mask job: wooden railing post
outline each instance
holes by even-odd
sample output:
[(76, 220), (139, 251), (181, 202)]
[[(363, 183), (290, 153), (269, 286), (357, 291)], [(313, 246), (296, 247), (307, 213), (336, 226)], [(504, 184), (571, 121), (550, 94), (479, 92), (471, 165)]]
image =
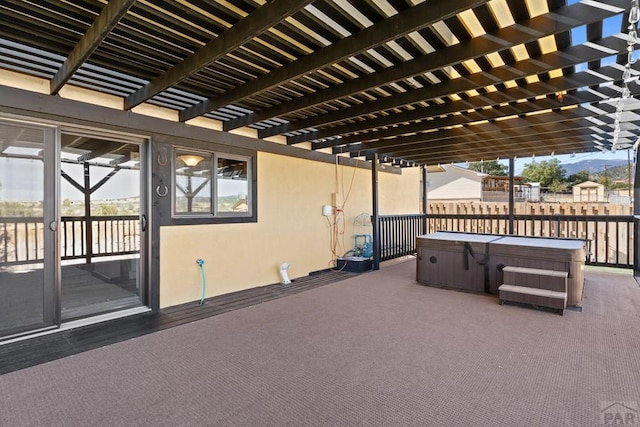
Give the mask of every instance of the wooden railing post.
[(373, 236), (373, 270), (379, 270), (379, 266), (381, 253), (381, 244), (379, 211), (378, 192), (378, 154), (376, 151), (371, 162), (372, 178), (372, 214)]
[(634, 245), (633, 249), (634, 255), (633, 267), (634, 271), (634, 277), (640, 276), (640, 175), (638, 171), (638, 162), (640, 159), (640, 150), (636, 150), (636, 164), (634, 176), (633, 199), (633, 209)]
[(515, 159), (510, 157), (509, 162), (509, 214), (508, 233), (512, 235), (514, 234), (514, 209), (515, 205), (514, 200), (514, 188), (515, 178), (514, 180), (515, 172)]

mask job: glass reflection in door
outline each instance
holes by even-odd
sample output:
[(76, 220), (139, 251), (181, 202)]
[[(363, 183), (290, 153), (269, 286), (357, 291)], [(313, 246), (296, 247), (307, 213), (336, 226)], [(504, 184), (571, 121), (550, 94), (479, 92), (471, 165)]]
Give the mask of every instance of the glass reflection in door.
[(54, 174), (45, 166), (45, 157), (51, 155), (49, 148), (53, 146), (55, 134), (53, 129), (0, 120), (0, 336), (7, 336), (30, 330), (51, 326), (57, 321), (55, 315), (54, 268), (55, 260), (48, 248), (54, 248), (54, 233), (44, 224), (51, 224), (51, 228), (55, 230), (55, 215), (51, 208), (52, 200), (46, 200), (45, 194), (54, 194), (53, 179), (45, 179), (45, 173), (50, 177)]
[(68, 320), (142, 305), (140, 261), (141, 234), (144, 224), (141, 224), (141, 184), (140, 153), (141, 145), (88, 134), (78, 134), (63, 132), (61, 140), (61, 220), (63, 230), (60, 237), (61, 253), (61, 288), (62, 320)]

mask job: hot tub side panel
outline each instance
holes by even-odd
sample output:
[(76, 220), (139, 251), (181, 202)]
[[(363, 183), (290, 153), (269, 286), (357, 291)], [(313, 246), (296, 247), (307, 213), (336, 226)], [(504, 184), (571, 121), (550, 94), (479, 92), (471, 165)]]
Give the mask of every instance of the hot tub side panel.
[(485, 243), (457, 241), (446, 241), (440, 240), (418, 239), (417, 244), (417, 281), (426, 284), (437, 285), (481, 292), (485, 292), (485, 265), (487, 261)]

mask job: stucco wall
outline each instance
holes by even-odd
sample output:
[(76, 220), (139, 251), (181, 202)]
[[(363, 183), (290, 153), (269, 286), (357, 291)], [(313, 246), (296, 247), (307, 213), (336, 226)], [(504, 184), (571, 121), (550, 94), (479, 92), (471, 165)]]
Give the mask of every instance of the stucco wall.
[[(326, 217), (322, 216), (322, 205), (332, 205), (336, 191), (340, 202), (348, 194), (344, 210), (344, 219), (340, 217), (338, 228), (345, 231), (339, 238), (341, 246), (337, 252), (341, 255), (353, 246), (353, 220), (361, 213), (372, 213), (371, 188), (371, 172), (367, 169), (340, 166), (266, 153), (258, 153), (258, 223), (226, 224), (162, 227), (160, 234), (160, 306), (165, 307), (199, 299), (201, 294), (201, 276), (195, 259), (205, 258), (208, 297), (281, 281), (278, 266), (285, 261), (290, 263), (289, 275), (292, 279), (332, 266), (331, 227)], [(404, 169), (403, 175), (379, 173), (379, 198), (380, 214), (419, 213), (419, 168)]]
[[(331, 267), (333, 258), (331, 237), (333, 229), (322, 214), (322, 206), (334, 204), (336, 192), (339, 205), (348, 196), (343, 215), (338, 218), (338, 244), (335, 254), (341, 255), (353, 247), (353, 233), (363, 233), (363, 229), (352, 227), (355, 217), (363, 213), (372, 214), (371, 170), (262, 152), (258, 152), (258, 223), (160, 226), (159, 284), (160, 306), (164, 307), (200, 299), (201, 279), (196, 259), (203, 257), (208, 285), (206, 297), (218, 295), (281, 281), (278, 266), (284, 261), (291, 262), (290, 279), (305, 276), (310, 272)], [(406, 168), (401, 175), (381, 172), (379, 176), (379, 214), (420, 213), (420, 172), (418, 168)], [(122, 109), (122, 98), (67, 85), (56, 98), (68, 99), (118, 110)], [(4, 85), (42, 94), (48, 94), (50, 81), (0, 69), (0, 81)], [(177, 121), (177, 112), (146, 104), (136, 107), (127, 120), (136, 121), (143, 115)], [(222, 127), (218, 122), (200, 117), (189, 122), (191, 126), (218, 130)], [(242, 128), (232, 132), (256, 138), (255, 129)], [(286, 145), (283, 137), (271, 137), (268, 142)], [(83, 113), (76, 118), (83, 119), (94, 116)], [(308, 149), (309, 144), (297, 144)]]
[(428, 185), (427, 192), (427, 199), (430, 200), (482, 200), (482, 178), (487, 175), (455, 166), (444, 165), (445, 172), (440, 172), (428, 173), (427, 178)]
[(458, 177), (453, 180), (445, 184), (442, 184), (436, 188), (429, 188), (427, 194), (428, 200), (445, 200), (449, 199), (454, 200), (481, 200), (482, 195), (481, 188), (481, 183), (465, 177)]

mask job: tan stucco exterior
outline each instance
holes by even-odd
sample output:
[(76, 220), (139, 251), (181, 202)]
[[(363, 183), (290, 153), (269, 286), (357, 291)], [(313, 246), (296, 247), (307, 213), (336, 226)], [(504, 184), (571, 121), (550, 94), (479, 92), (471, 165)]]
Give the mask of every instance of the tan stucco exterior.
[(443, 165), (444, 172), (428, 173), (427, 178), (428, 185), (427, 192), (427, 197), (429, 201), (482, 201), (482, 179), (488, 175), (452, 165)]
[[(341, 230), (344, 221), (344, 232), (339, 239), (341, 255), (353, 246), (353, 233), (361, 233), (360, 227), (353, 228), (354, 218), (362, 213), (372, 213), (371, 172), (365, 169), (341, 166), (265, 153), (258, 153), (258, 222), (247, 224), (222, 224), (162, 227), (160, 247), (160, 306), (165, 307), (199, 299), (202, 288), (200, 272), (195, 260), (204, 257), (208, 297), (281, 281), (278, 268), (282, 262), (290, 262), (289, 277), (293, 279), (333, 266), (331, 244), (332, 229), (326, 217), (322, 216), (322, 205), (332, 205), (333, 193), (338, 193), (337, 200), (342, 200), (348, 195), (344, 208), (344, 219), (340, 216), (338, 225)], [(419, 208), (419, 168), (404, 169), (403, 175), (379, 173), (380, 214), (417, 213)], [(349, 187), (353, 177), (353, 185), (349, 193)]]
[[(202, 281), (196, 259), (203, 258), (207, 281), (207, 297), (224, 294), (280, 281), (279, 267), (282, 262), (290, 262), (289, 277), (293, 279), (307, 275), (311, 272), (332, 267), (334, 258), (343, 254), (353, 247), (353, 235), (372, 232), (352, 225), (359, 214), (372, 214), (372, 175), (370, 169), (339, 165), (259, 151), (257, 155), (257, 187), (258, 222), (251, 223), (164, 226), (160, 228), (160, 284), (160, 308), (197, 300), (201, 297)], [(379, 172), (379, 211), (381, 215), (419, 213), (420, 209), (420, 169), (407, 167), (402, 174)], [(122, 109), (123, 98), (68, 85), (60, 91), (59, 97), (115, 109)], [(33, 78), (0, 69), (0, 84), (46, 94), (49, 87), (48, 80)], [(141, 104), (132, 113), (178, 122), (177, 112), (149, 104)], [(220, 122), (205, 118), (189, 120), (188, 125), (217, 130), (222, 128)], [(322, 215), (322, 205), (342, 205), (344, 200), (344, 214), (327, 217)], [(256, 138), (256, 129), (240, 128), (233, 133)], [(275, 145), (287, 144), (285, 138), (278, 136), (267, 140)], [(333, 250), (332, 238), (336, 221), (338, 230), (337, 249)], [(310, 148), (310, 143), (298, 144), (298, 148)]]

